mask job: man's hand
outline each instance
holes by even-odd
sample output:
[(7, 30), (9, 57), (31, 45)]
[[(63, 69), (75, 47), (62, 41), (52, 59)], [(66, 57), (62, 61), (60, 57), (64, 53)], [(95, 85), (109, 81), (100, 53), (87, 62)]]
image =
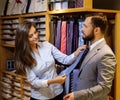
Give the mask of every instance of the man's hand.
[(70, 93), (64, 96), (63, 99), (64, 100), (74, 100), (74, 96), (73, 93), (74, 92)]

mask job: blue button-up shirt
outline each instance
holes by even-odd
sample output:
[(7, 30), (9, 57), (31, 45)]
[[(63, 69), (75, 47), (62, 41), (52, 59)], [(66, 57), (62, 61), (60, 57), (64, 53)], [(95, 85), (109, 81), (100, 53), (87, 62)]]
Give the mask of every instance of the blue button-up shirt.
[(41, 100), (44, 100), (53, 98), (58, 95), (62, 93), (63, 91), (62, 85), (60, 84), (53, 84), (48, 86), (47, 83), (47, 81), (56, 77), (57, 76), (58, 76), (56, 72), (55, 64), (55, 60), (53, 59), (55, 59), (60, 62), (64, 64), (68, 64), (68, 65), (74, 62), (76, 58), (74, 55), (74, 53), (68, 56), (62, 53), (55, 47), (51, 44), (47, 42), (39, 42), (38, 44), (38, 48), (40, 55), (39, 55), (35, 53), (33, 53), (33, 57), (36, 59), (37, 65), (31, 69), (26, 69), (27, 73), (27, 78), (31, 85), (31, 97)]

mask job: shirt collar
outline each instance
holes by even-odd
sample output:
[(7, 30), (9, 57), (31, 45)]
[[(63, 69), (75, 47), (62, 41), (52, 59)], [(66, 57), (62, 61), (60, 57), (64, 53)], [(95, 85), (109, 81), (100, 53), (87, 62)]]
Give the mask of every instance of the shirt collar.
[(98, 44), (104, 40), (104, 38), (101, 39), (97, 41), (91, 45), (90, 46), (90, 51)]
[(43, 43), (39, 42), (38, 41), (37, 46), (41, 47), (43, 45), (41, 44)]

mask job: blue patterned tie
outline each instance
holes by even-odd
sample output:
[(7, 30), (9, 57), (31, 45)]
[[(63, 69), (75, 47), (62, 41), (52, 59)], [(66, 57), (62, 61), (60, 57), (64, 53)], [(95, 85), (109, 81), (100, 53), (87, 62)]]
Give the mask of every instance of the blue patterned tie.
[[(88, 51), (88, 49), (84, 49), (80, 54), (74, 63), (60, 73), (59, 75), (67, 75), (67, 78), (66, 78), (65, 84), (64, 84), (64, 88), (65, 88), (65, 94), (68, 94), (72, 90), (73, 91), (77, 90), (74, 87), (76, 87), (76, 85), (75, 84), (78, 84), (76, 83), (77, 82), (77, 78), (76, 78), (78, 75), (76, 76), (76, 74), (79, 74), (79, 70), (73, 71), (77, 67), (77, 65), (79, 65), (79, 68), (85, 56), (85, 57)], [(71, 78), (71, 75), (72, 75), (72, 78)], [(72, 82), (72, 84), (69, 83)], [(73, 88), (71, 89), (71, 87)], [(73, 73), (71, 74), (71, 73)], [(76, 73), (74, 74), (74, 73)], [(76, 79), (74, 80), (74, 79)], [(71, 79), (72, 79), (72, 80)], [(71, 86), (72, 85), (72, 86)]]

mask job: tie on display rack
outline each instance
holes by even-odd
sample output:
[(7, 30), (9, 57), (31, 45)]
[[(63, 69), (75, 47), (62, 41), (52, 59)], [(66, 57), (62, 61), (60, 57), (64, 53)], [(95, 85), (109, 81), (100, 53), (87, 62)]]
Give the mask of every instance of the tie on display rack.
[(50, 23), (50, 31), (51, 29), (50, 34), (51, 34), (50, 37), (51, 42), (50, 40), (50, 42), (54, 44), (52, 45), (54, 45), (62, 52), (68, 55), (75, 51), (78, 47), (84, 44), (84, 41), (82, 37), (83, 35), (81, 31), (82, 27), (82, 23), (83, 23), (84, 16), (80, 15), (75, 16), (71, 15), (67, 16), (69, 15), (64, 15), (60, 16), (53, 16), (51, 17), (52, 19)]

